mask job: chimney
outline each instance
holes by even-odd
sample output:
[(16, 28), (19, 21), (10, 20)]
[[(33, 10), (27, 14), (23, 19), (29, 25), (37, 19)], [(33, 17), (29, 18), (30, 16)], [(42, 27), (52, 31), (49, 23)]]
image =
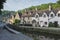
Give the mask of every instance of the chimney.
[(52, 9), (51, 5), (49, 5), (49, 11), (53, 10)]
[(37, 8), (34, 9), (37, 11)]
[(26, 8), (25, 11), (26, 12), (27, 12)]

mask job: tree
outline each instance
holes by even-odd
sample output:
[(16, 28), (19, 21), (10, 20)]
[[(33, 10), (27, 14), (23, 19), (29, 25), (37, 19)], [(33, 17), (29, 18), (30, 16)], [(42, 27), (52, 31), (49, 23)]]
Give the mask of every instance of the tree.
[(49, 27), (54, 27), (54, 25), (51, 21), (48, 26)]
[(54, 27), (58, 27), (58, 22), (56, 20), (54, 23)]
[(0, 0), (0, 15), (1, 13), (1, 9), (3, 9), (3, 3), (7, 1), (5, 0)]
[(20, 24), (20, 20), (16, 19), (15, 18), (15, 22), (13, 24), (17, 25)]
[(58, 0), (57, 3), (60, 4), (60, 0)]

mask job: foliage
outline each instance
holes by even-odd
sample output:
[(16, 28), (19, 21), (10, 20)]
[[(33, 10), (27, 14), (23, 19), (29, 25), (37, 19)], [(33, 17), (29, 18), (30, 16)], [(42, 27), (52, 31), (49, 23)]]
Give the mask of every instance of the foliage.
[(36, 8), (36, 6), (33, 6), (26, 9), (31, 10), (32, 10)]
[(58, 22), (56, 20), (54, 23), (54, 27), (58, 27)]
[(14, 24), (17, 25), (20, 23), (20, 20), (16, 19), (15, 20)]
[(2, 13), (2, 15), (6, 17), (7, 16), (13, 14), (11, 15), (15, 15), (17, 13), (14, 11), (3, 10)]
[(59, 0), (55, 3), (51, 3), (38, 5), (36, 6), (32, 6), (28, 8), (26, 8), (20, 11), (23, 13), (24, 13), (24, 11), (25, 9), (30, 10), (34, 10), (36, 8), (39, 10), (45, 10), (49, 8), (49, 5), (51, 5), (53, 9), (60, 8), (60, 0)]
[(60, 4), (55, 4), (51, 6), (54, 8), (52, 9), (60, 8)]
[(48, 26), (49, 27), (54, 27), (54, 25), (51, 21)]
[(0, 15), (1, 13), (1, 9), (3, 9), (3, 3), (7, 0), (0, 0)]
[(58, 27), (59, 26), (57, 22), (52, 23), (51, 21), (48, 26), (51, 27)]
[(19, 16), (21, 17), (22, 13), (21, 11), (18, 11)]
[(60, 0), (58, 0), (57, 3), (60, 4)]

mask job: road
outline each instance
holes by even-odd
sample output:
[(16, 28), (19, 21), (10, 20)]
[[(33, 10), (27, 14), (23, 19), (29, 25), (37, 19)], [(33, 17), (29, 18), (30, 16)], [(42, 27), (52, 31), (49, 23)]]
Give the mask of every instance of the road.
[(0, 40), (33, 40), (33, 39), (21, 33), (19, 34), (14, 34), (5, 29), (1, 31), (0, 32)]

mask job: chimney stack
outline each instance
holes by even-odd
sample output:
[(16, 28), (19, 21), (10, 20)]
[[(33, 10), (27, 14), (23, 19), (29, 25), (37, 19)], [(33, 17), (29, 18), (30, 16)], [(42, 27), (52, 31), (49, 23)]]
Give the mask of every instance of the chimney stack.
[(49, 11), (51, 11), (52, 10), (52, 6), (50, 4), (49, 6)]
[(37, 11), (37, 8), (34, 9)]
[(25, 9), (25, 12), (27, 12), (27, 9)]

